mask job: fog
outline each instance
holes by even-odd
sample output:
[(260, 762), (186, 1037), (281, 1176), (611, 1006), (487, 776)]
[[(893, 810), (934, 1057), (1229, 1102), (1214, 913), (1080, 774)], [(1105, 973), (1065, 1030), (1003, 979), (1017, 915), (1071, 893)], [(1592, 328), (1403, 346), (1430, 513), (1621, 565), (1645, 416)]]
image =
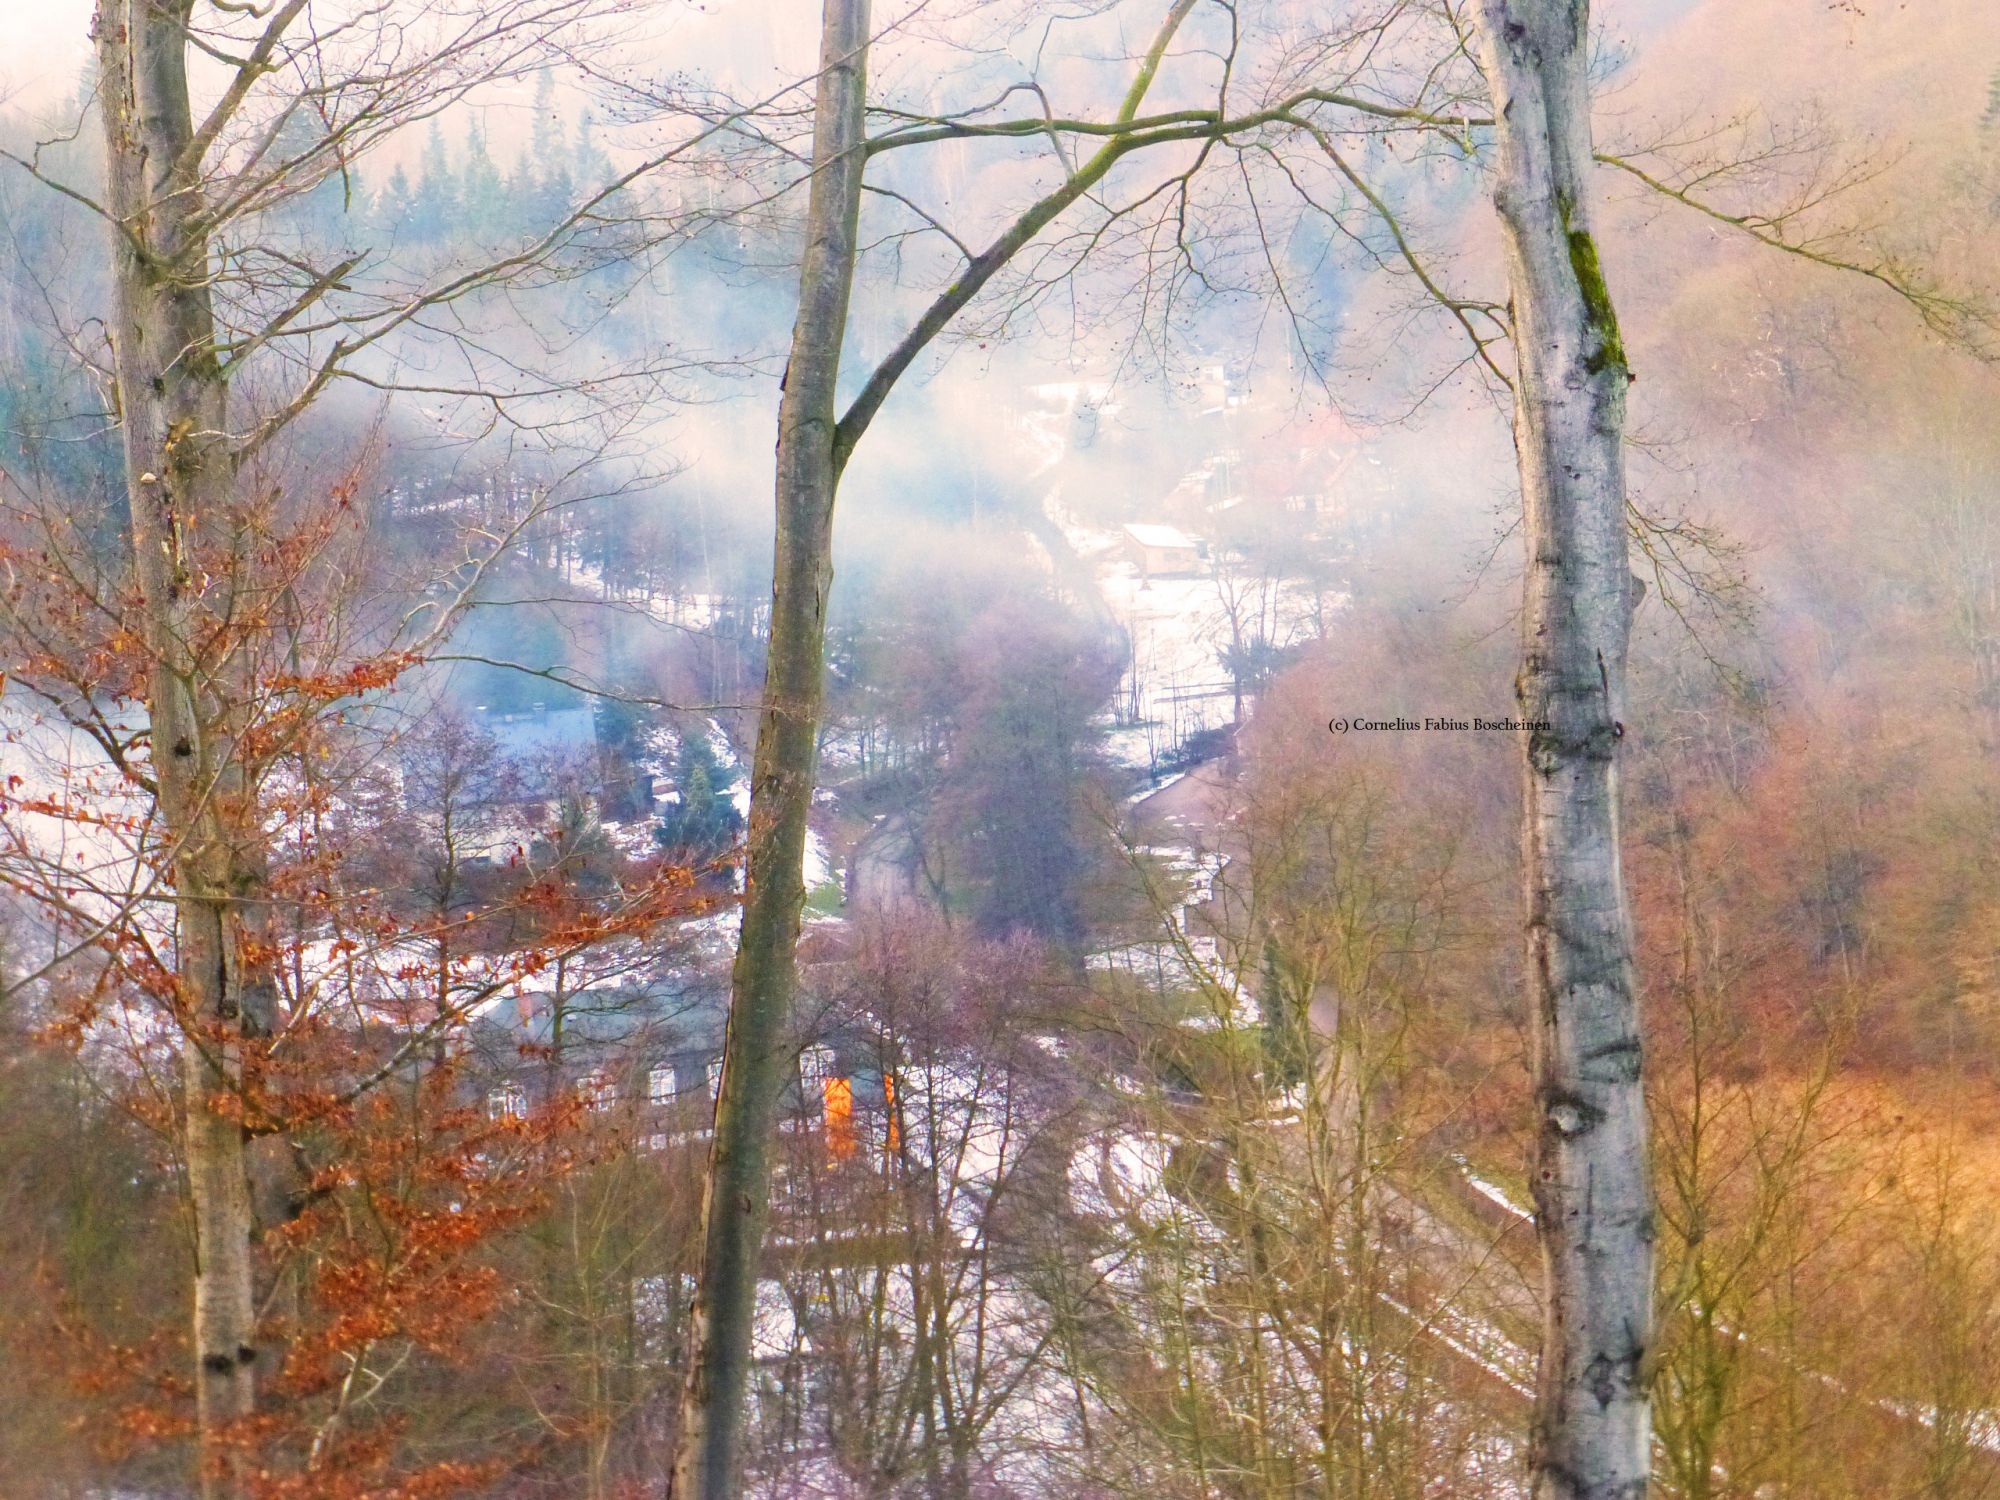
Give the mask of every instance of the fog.
[[(217, 127), (161, 174), (157, 106), (105, 123), (87, 4), (0, 14), (0, 1347), (0, 1493), (137, 1500), (655, 1494), (955, 1500), (1557, 1494), (1556, 1453), (1594, 1452), (1596, 1493), (1977, 1499), (2000, 1475), (1999, 949), (2000, 486), (2000, 83), (1984, 1), (1603, 0), (1561, 56), (1584, 112), (1581, 190), (1521, 194), (1519, 173), (1563, 169), (1560, 111), (1493, 110), (1512, 57), (1486, 6), (896, 0), (824, 74), (820, 25), (844, 0), (349, 0), (288, 10), (200, 1), (157, 65)], [(860, 163), (854, 226), (826, 208)], [(865, 55), (865, 110), (834, 102)]]

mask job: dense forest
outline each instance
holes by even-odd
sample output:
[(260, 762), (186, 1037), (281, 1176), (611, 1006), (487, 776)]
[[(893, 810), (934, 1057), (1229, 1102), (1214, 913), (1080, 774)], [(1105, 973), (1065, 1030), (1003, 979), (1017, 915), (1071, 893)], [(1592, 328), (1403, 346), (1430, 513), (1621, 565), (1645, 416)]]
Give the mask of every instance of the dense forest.
[(0, 21), (0, 1496), (80, 1500), (726, 1500), (1529, 1500), (2000, 1500), (2000, 33), (1986, 0), (1127, 0), (1068, 6), (1007, 0), (52, 0)]

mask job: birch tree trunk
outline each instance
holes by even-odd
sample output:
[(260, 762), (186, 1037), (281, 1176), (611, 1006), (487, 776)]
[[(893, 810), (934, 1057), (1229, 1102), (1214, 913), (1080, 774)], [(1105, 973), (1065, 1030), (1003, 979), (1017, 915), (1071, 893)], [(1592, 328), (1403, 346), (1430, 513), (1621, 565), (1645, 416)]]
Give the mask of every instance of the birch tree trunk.
[(1630, 924), (1621, 866), (1617, 770), (1633, 582), (1628, 568), (1622, 438), (1629, 371), (1589, 223), (1587, 180), (1592, 168), (1586, 0), (1478, 0), (1475, 15), (1480, 58), (1493, 100), (1498, 152), (1495, 199), (1507, 252), (1514, 316), (1516, 441), (1528, 547), (1519, 702), (1527, 733), (1524, 810), (1527, 962), (1539, 1116), (1534, 1185), (1545, 1278), (1545, 1320), (1530, 1457), (1537, 1500), (1636, 1500), (1649, 1490), (1654, 1225)]
[(194, 1223), (193, 1331), (204, 1496), (219, 1498), (241, 1492), (241, 1464), (227, 1428), (253, 1412), (257, 1355), (251, 1250), (253, 1225), (244, 1128), (227, 1098), (240, 1079), (242, 1040), (267, 1021), (273, 994), (252, 969), (245, 943), (261, 884), (230, 828), (244, 817), (242, 786), (229, 772), (227, 706), (198, 649), (202, 570), (195, 554), (200, 527), (219, 523), (231, 499), (234, 467), (226, 434), (227, 401), (208, 286), (210, 257), (186, 70), (186, 1), (102, 0), (94, 21), (113, 246), (115, 368), (142, 633), (151, 662), (147, 701), (158, 809), (172, 864), (176, 909), (176, 996), (183, 1033), (184, 1151)]
[(837, 378), (855, 266), (862, 181), (868, 0), (825, 0), (806, 238), (800, 274), (800, 301), (779, 415), (772, 622), (753, 770), (742, 922), (701, 1216), (702, 1272), (692, 1311), (679, 1441), (668, 1491), (673, 1500), (729, 1500), (735, 1493), (759, 1260), (767, 1208), (770, 1145), (797, 974), (796, 945), (804, 900), (803, 861), (823, 694), (824, 629), (831, 576), (831, 522), (839, 472)]

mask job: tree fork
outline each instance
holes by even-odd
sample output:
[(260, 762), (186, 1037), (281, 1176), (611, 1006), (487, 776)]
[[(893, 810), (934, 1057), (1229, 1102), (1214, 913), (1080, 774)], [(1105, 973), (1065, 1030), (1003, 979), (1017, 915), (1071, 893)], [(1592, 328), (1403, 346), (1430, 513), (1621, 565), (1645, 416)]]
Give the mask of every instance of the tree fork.
[(831, 522), (839, 472), (837, 379), (856, 259), (865, 148), (865, 67), (869, 20), (868, 0), (825, 0), (815, 115), (813, 166), (798, 311), (779, 415), (772, 622), (753, 767), (742, 921), (699, 1230), (703, 1269), (689, 1321), (690, 1346), (677, 1450), (667, 1492), (673, 1500), (726, 1500), (735, 1494), (759, 1261), (768, 1206), (768, 1158), (797, 974), (796, 942), (804, 903), (803, 860), (821, 714), (826, 607), (831, 581)]
[[(1125, 155), (1146, 146), (1213, 136), (1214, 126), (1186, 126), (1147, 136), (1113, 139), (1012, 221), (926, 309), (877, 365), (843, 414), (837, 406), (839, 361), (859, 243), (859, 203), (870, 144), (865, 133), (868, 0), (824, 0), (806, 243), (800, 271), (800, 301), (779, 413), (772, 627), (752, 778), (743, 915), (700, 1223), (702, 1270), (689, 1320), (691, 1346), (675, 1456), (666, 1491), (671, 1500), (723, 1500), (734, 1495), (759, 1256), (767, 1214), (768, 1160), (787, 1022), (796, 988), (796, 944), (804, 902), (803, 853), (812, 792), (821, 704), (832, 516), (841, 471), (899, 379), (934, 338), (1041, 230), (1098, 184)], [(1173, 40), (1197, 0), (1173, 0), (1124, 97), (1117, 118), (1121, 130), (1135, 119)]]

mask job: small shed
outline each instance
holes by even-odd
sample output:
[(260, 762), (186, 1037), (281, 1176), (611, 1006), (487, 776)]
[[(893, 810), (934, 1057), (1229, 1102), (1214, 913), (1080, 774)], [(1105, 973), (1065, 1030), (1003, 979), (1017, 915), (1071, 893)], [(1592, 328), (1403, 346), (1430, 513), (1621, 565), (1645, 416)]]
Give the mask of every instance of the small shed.
[(1129, 523), (1122, 528), (1128, 553), (1143, 577), (1189, 575), (1200, 571), (1204, 550), (1202, 544), (1178, 528), (1169, 525), (1150, 523)]

